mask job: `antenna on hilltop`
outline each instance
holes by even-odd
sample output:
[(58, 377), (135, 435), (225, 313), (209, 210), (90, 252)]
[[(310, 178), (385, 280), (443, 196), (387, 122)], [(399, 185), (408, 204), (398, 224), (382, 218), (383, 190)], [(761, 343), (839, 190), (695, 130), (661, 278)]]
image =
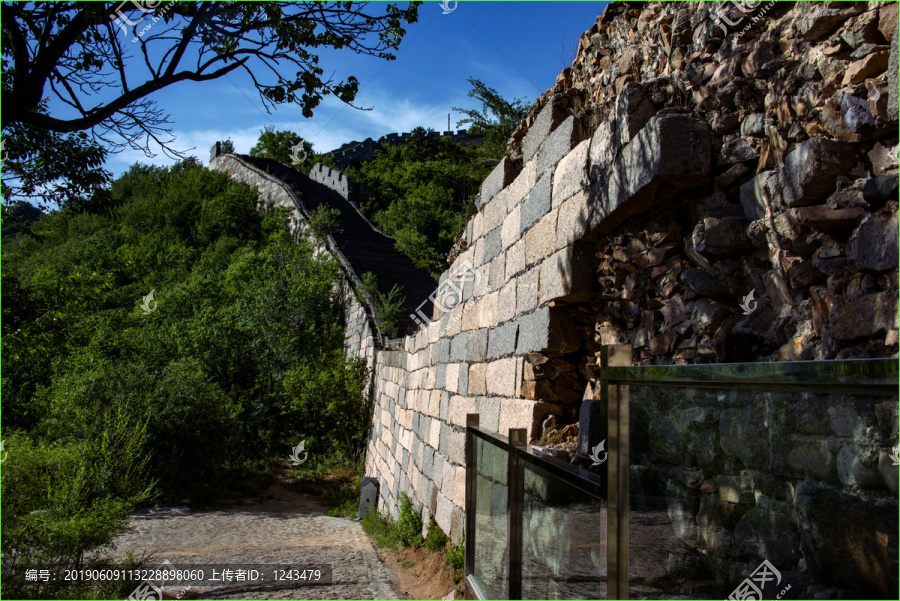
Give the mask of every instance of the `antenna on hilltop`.
[(448, 123), (447, 130), (449, 133), (450, 129), (450, 113), (448, 113)]

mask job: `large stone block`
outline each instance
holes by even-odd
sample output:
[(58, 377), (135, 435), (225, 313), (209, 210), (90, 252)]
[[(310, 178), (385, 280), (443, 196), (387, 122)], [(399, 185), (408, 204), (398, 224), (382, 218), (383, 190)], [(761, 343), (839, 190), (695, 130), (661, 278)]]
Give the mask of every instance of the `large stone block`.
[(517, 362), (515, 358), (510, 357), (503, 359), (497, 360), (487, 364), (486, 375), (487, 394), (505, 397), (511, 397), (515, 395), (516, 369)]
[(539, 275), (539, 268), (533, 268), (517, 277), (516, 280), (517, 289), (516, 294), (516, 312), (519, 314), (524, 314), (534, 309), (537, 305), (538, 297)]
[(516, 314), (516, 281), (513, 277), (502, 287), (499, 293), (497, 312), (497, 320), (500, 324), (513, 318)]
[(495, 359), (502, 356), (511, 354), (515, 351), (518, 334), (518, 324), (515, 322), (509, 322), (504, 325), (491, 329), (489, 333), (488, 355), (488, 359)]
[(521, 229), (521, 205), (516, 205), (507, 215), (504, 219), (501, 231), (501, 242), (503, 250), (507, 249), (520, 239)]
[(654, 115), (656, 111), (655, 107), (640, 84), (633, 82), (625, 84), (620, 92), (614, 109), (607, 118), (597, 129), (592, 136), (589, 151), (592, 178), (604, 173), (614, 162), (620, 151), (647, 123)]
[(523, 201), (521, 207), (520, 231), (522, 235), (534, 224), (547, 214), (551, 208), (551, 178), (550, 173), (545, 173), (540, 178)]
[(556, 231), (557, 211), (555, 210), (546, 215), (525, 234), (525, 242), (526, 262), (529, 266), (534, 264), (551, 254), (556, 248)]
[(543, 304), (551, 300), (562, 300), (572, 302), (586, 300), (591, 296), (594, 279), (593, 254), (592, 249), (589, 245), (577, 244), (562, 249), (549, 257), (540, 264), (539, 299), (539, 304)]
[(898, 217), (896, 212), (889, 216), (868, 216), (859, 226), (853, 236), (848, 249), (848, 258), (855, 260), (859, 269), (880, 272), (896, 270), (900, 256), (898, 249)]
[(710, 179), (710, 161), (711, 151), (708, 125), (688, 115), (667, 114), (653, 117), (647, 124), (625, 147), (619, 157), (606, 173), (597, 177), (592, 173), (591, 204), (597, 209), (592, 215), (592, 230), (596, 233), (604, 233), (611, 230), (630, 217), (668, 200), (683, 190), (708, 183)]
[(895, 291), (886, 291), (864, 296), (845, 304), (834, 307), (831, 314), (831, 321), (834, 331), (834, 337), (839, 340), (853, 340), (871, 337), (897, 328), (898, 297)]
[(512, 245), (506, 254), (505, 279), (508, 281), (512, 280), (515, 276), (524, 270), (526, 265), (525, 240), (520, 240)]
[(482, 183), (479, 209), (489, 202), (502, 190), (512, 183), (517, 174), (516, 166), (508, 157), (504, 157), (493, 171)]
[(558, 164), (580, 140), (579, 126), (574, 117), (570, 116), (562, 123), (545, 139), (538, 152), (538, 164), (537, 168), (539, 173), (552, 173)]
[(473, 362), (484, 361), (486, 357), (487, 353), (488, 332), (487, 327), (471, 332), (466, 344), (466, 361)]
[(486, 364), (482, 363), (470, 364), (468, 371), (467, 386), (467, 394), (471, 396), (482, 395), (486, 394), (486, 383), (485, 379), (486, 373)]
[(784, 179), (784, 204), (789, 207), (805, 206), (824, 201), (834, 190), (837, 177), (846, 173), (858, 161), (858, 154), (852, 145), (825, 138), (817, 137), (804, 141), (786, 155), (783, 169)]
[(502, 227), (495, 227), (485, 238), (483, 263), (489, 263), (501, 252), (502, 248), (501, 238), (502, 234)]
[(544, 141), (568, 116), (567, 112), (561, 104), (552, 98), (543, 108), (529, 129), (523, 141), (523, 162), (528, 163), (537, 153)]
[(555, 170), (553, 181), (552, 202), (553, 207), (559, 206), (565, 199), (589, 187), (588, 157), (590, 146), (590, 140), (584, 140), (579, 144), (561, 160)]
[(559, 207), (556, 232), (557, 236), (556, 248), (561, 248), (580, 240), (588, 234), (590, 227), (592, 206), (591, 208), (589, 190), (583, 190), (562, 203)]
[(566, 353), (575, 351), (579, 348), (580, 342), (574, 321), (563, 308), (545, 306), (519, 319), (519, 336), (516, 354), (521, 355), (531, 352), (549, 352)]

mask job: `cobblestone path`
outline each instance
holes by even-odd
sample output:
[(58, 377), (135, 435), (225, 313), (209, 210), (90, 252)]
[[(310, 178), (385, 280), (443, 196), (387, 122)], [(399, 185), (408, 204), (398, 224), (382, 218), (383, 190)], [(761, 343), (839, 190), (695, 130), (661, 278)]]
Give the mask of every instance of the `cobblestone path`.
[(154, 560), (146, 567), (155, 567), (167, 560), (173, 564), (289, 564), (293, 566), (331, 564), (333, 584), (309, 586), (241, 584), (204, 588), (191, 588), (184, 594), (180, 588), (163, 588), (165, 598), (195, 599), (399, 599), (406, 598), (393, 587), (373, 546), (357, 522), (323, 515), (324, 510), (313, 503), (299, 506), (282, 501), (223, 510), (183, 514), (175, 511), (133, 516), (130, 520), (136, 531), (118, 537), (114, 554), (122, 556), (130, 549), (136, 552), (155, 552)]

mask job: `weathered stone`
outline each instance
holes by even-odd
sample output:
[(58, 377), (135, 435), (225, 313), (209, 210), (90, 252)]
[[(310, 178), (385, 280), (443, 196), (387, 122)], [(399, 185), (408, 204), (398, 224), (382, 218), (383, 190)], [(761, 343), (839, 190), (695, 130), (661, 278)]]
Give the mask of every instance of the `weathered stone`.
[(887, 130), (887, 125), (876, 119), (871, 110), (869, 101), (865, 98), (847, 94), (842, 98), (841, 109), (841, 113), (845, 124), (849, 130), (865, 138), (869, 137), (873, 134), (878, 134), (883, 130)]
[(707, 217), (703, 223), (703, 234), (695, 248), (700, 253), (709, 258), (717, 259), (737, 255), (753, 248), (753, 244), (744, 231), (745, 220), (737, 217), (727, 217), (721, 218)]
[(836, 306), (832, 309), (831, 320), (833, 326), (835, 338), (839, 340), (854, 340), (881, 334), (891, 329), (897, 328), (897, 310), (898, 300), (896, 292), (887, 291), (863, 296), (851, 302)]
[(525, 235), (525, 241), (526, 263), (530, 266), (546, 257), (556, 249), (556, 211), (546, 214), (534, 227), (532, 227)]
[(886, 200), (898, 200), (898, 177), (894, 175), (892, 176), (880, 176), (868, 179), (863, 188), (863, 197), (865, 201), (872, 205), (879, 206)]
[(504, 157), (497, 166), (481, 185), (481, 204), (477, 207), (479, 209), (485, 205), (502, 190), (512, 183), (517, 174), (516, 166), (508, 157)]
[(878, 28), (882, 35), (888, 42), (892, 42), (898, 23), (898, 5), (895, 3), (887, 3), (879, 9)]
[(517, 284), (516, 299), (517, 314), (523, 314), (534, 309), (538, 303), (539, 268), (533, 268), (517, 277)]
[(825, 206), (811, 206), (788, 210), (789, 214), (800, 223), (818, 230), (829, 232), (837, 230), (852, 229), (866, 212), (861, 208), (835, 209)]
[(588, 154), (590, 146), (590, 140), (585, 140), (580, 143), (560, 161), (555, 171), (553, 179), (552, 206), (556, 207), (571, 196), (588, 188), (589, 184), (588, 173)]
[(834, 191), (836, 178), (846, 173), (856, 162), (857, 154), (853, 146), (823, 138), (811, 138), (798, 146), (786, 156), (784, 168), (784, 198), (788, 207), (807, 206), (824, 200)]
[(580, 141), (579, 128), (574, 117), (570, 116), (565, 120), (544, 140), (538, 152), (538, 164), (537, 168), (539, 173), (552, 173), (558, 164), (572, 149)]
[(511, 354), (515, 351), (518, 335), (518, 324), (514, 321), (501, 326), (491, 328), (489, 334), (488, 350), (487, 359), (494, 359), (502, 356)]
[(539, 149), (546, 138), (569, 116), (562, 104), (554, 99), (551, 99), (546, 106), (542, 109), (534, 123), (530, 127), (525, 137), (523, 144), (523, 161), (527, 163), (537, 154)]
[(754, 114), (747, 115), (741, 123), (741, 127), (740, 131), (742, 136), (757, 137), (766, 137), (766, 118), (764, 113), (752, 113)]
[(551, 300), (560, 300), (570, 302), (587, 300), (591, 296), (594, 279), (594, 271), (592, 262), (593, 256), (592, 249), (586, 245), (574, 245), (562, 249), (542, 262), (540, 266), (539, 293), (539, 303), (543, 304)]
[(843, 86), (859, 83), (868, 78), (876, 76), (882, 73), (888, 68), (889, 62), (889, 52), (875, 52), (862, 59), (851, 63), (846, 72), (843, 81)]
[(483, 263), (488, 263), (494, 259), (502, 250), (502, 227), (498, 227), (489, 232), (485, 238)]
[(542, 176), (536, 183), (525, 197), (521, 206), (521, 233), (523, 234), (549, 212), (551, 208), (551, 177), (549, 173)]
[(771, 217), (774, 211), (774, 207), (778, 207), (783, 179), (778, 171), (765, 171), (741, 186), (739, 199), (747, 219), (756, 220)]
[(529, 314), (519, 319), (519, 336), (516, 354), (521, 355), (530, 352), (550, 352), (565, 353), (572, 352), (580, 347), (580, 342), (574, 321), (564, 309), (544, 306)]
[[(900, 24), (895, 17), (894, 22), (894, 35), (891, 40), (891, 46), (887, 80), (891, 91), (889, 97), (887, 111), (890, 122), (897, 123), (898, 119), (898, 64), (900, 64), (900, 57), (897, 56), (900, 51)], [(894, 9), (896, 12), (896, 4)]]
[(701, 299), (691, 305), (691, 316), (694, 330), (699, 334), (712, 334), (730, 313), (729, 307), (721, 303), (705, 299)]
[(815, 41), (826, 37), (833, 33), (851, 17), (859, 14), (864, 10), (859, 5), (851, 4), (845, 8), (843, 4), (833, 7), (822, 4), (810, 5), (796, 24), (797, 30), (806, 41)]
[(898, 249), (898, 223), (897, 212), (887, 216), (880, 216), (872, 215), (865, 218), (854, 234), (848, 247), (848, 258), (855, 261), (859, 269), (880, 272), (896, 270), (900, 256)]
[(507, 249), (520, 239), (521, 227), (521, 205), (516, 205), (508, 214), (504, 219), (501, 229), (501, 241), (503, 250)]
[(697, 294), (703, 296), (726, 299), (731, 299), (733, 298), (729, 290), (721, 280), (710, 274), (700, 269), (691, 268), (683, 271), (680, 276), (681, 281), (692, 291)]
[(723, 141), (721, 148), (717, 150), (715, 160), (716, 166), (722, 166), (753, 161), (758, 159), (759, 155), (750, 145), (750, 144), (739, 135), (725, 135)]
[[(612, 229), (631, 216), (642, 212), (653, 205), (664, 202), (682, 190), (709, 182), (710, 154), (709, 128), (704, 123), (686, 115), (667, 114), (653, 117), (643, 129), (627, 144), (605, 178), (600, 176), (591, 186), (591, 204), (597, 209), (592, 216), (592, 230), (596, 233), (603, 233)], [(683, 148), (686, 152), (671, 152), (671, 148)]]
[(614, 109), (603, 123), (595, 131), (591, 139), (589, 152), (592, 178), (606, 171), (613, 163), (621, 150), (646, 124), (657, 111), (650, 100), (644, 87), (637, 83), (627, 83), (618, 95)]
[(788, 277), (792, 288), (798, 292), (802, 292), (807, 291), (811, 287), (825, 282), (826, 276), (814, 265), (812, 261), (807, 260), (793, 266), (788, 273)]

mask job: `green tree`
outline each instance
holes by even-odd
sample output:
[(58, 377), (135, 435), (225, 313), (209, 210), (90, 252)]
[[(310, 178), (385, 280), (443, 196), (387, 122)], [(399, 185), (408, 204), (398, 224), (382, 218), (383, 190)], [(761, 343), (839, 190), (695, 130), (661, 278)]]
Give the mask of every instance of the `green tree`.
[(505, 99), (493, 88), (486, 85), (479, 79), (469, 76), (467, 80), (471, 86), (468, 96), (482, 103), (480, 109), (464, 109), (453, 107), (454, 110), (468, 116), (459, 121), (457, 126), (469, 124), (469, 133), (484, 136), (485, 141), (481, 148), (484, 157), (495, 162), (500, 160), (505, 153), (508, 140), (514, 133), (518, 124), (529, 108), (524, 98), (509, 100)]
[[(257, 143), (251, 148), (249, 154), (253, 157), (272, 159), (286, 165), (292, 165), (294, 147), (305, 141), (298, 134), (285, 130), (277, 131), (275, 127), (270, 125), (261, 130)], [(304, 152), (307, 143), (304, 143)], [(303, 155), (299, 151), (298, 156)]]
[[(403, 25), (417, 21), (418, 1), (401, 8), (394, 4), (378, 4), (374, 12), (366, 2), (160, 2), (150, 9), (134, 3), (76, 2), (71, 1), (27, 3), (5, 1), (0, 12), (4, 41), (2, 48), (2, 135), (12, 149), (10, 166), (4, 165), (5, 176), (15, 175), (18, 181), (4, 182), (4, 202), (33, 194), (35, 190), (62, 179), (60, 195), (51, 200), (72, 203), (90, 198), (109, 178), (97, 169), (106, 154), (128, 148), (140, 149), (152, 157), (151, 143), (160, 144), (169, 155), (180, 156), (168, 126), (168, 115), (155, 104), (152, 97), (163, 88), (187, 81), (199, 82), (217, 79), (241, 70), (247, 73), (267, 110), (281, 104), (297, 104), (307, 118), (328, 94), (352, 105), (358, 90), (358, 80), (352, 75), (336, 80), (325, 75), (318, 52), (320, 48), (342, 49), (391, 61), (405, 33)], [(53, 143), (29, 144), (30, 137), (47, 136)], [(69, 135), (78, 132), (89, 133), (89, 143)], [(140, 61), (141, 69), (124, 68)]]

